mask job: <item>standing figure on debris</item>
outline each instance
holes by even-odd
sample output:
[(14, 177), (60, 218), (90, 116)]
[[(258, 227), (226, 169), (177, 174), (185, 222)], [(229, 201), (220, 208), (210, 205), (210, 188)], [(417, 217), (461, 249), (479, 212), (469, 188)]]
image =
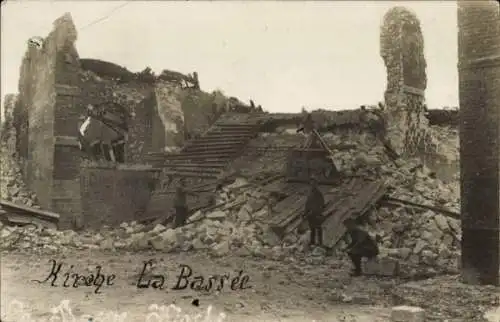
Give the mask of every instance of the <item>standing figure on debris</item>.
[(194, 89), (199, 90), (200, 88), (198, 76), (198, 74), (195, 70), (195, 72), (193, 72), (193, 83), (194, 81), (193, 87)]
[(375, 258), (379, 253), (379, 249), (377, 243), (367, 232), (357, 225), (355, 219), (348, 219), (344, 221), (344, 225), (347, 229), (346, 235), (350, 238), (350, 242), (345, 251), (350, 258), (354, 266), (354, 269), (352, 273), (353, 276), (358, 276), (362, 275), (362, 269), (361, 264), (362, 258), (366, 258), (371, 259)]
[(176, 190), (175, 197), (174, 205), (175, 209), (175, 217), (174, 228), (180, 227), (185, 225), (188, 217), (187, 194), (192, 194), (185, 189), (185, 184), (184, 179), (179, 180), (179, 185)]
[(303, 132), (306, 137), (305, 143), (304, 144), (304, 148), (310, 147), (314, 142), (315, 135), (314, 134), (314, 122), (312, 118), (312, 114), (308, 112), (305, 116), (304, 120), (303, 120), (300, 128), (295, 132), (299, 133)]
[(315, 245), (322, 246), (323, 242), (322, 237), (322, 216), (324, 209), (324, 199), (323, 195), (319, 189), (317, 181), (314, 177), (310, 179), (311, 189), (309, 195), (306, 201), (304, 215), (308, 222), (310, 230), (310, 245)]

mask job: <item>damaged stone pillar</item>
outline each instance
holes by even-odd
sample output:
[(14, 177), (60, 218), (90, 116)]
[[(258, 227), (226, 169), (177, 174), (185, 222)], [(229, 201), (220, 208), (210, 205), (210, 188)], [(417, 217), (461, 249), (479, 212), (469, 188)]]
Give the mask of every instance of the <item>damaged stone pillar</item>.
[(426, 72), (426, 63), (423, 50), (424, 44), (419, 21), (414, 13), (403, 7), (394, 7), (385, 14), (381, 28), (380, 40), (382, 57), (387, 70), (387, 84), (385, 95), (386, 114), (388, 127), (387, 136), (395, 151), (400, 155), (413, 155), (423, 142), (428, 124), (425, 114), (425, 91), (427, 83)]
[(500, 40), (500, 13), (498, 1), (458, 1), (458, 34), (460, 122), (461, 205), (462, 235), (462, 281), (469, 284), (499, 284), (499, 264), (500, 242), (499, 234), (500, 198)]
[(166, 82), (157, 82), (155, 86), (156, 107), (159, 116), (162, 121), (165, 128), (165, 149), (170, 150), (180, 148), (184, 144), (185, 126), (185, 116), (182, 107), (182, 91), (180, 87)]

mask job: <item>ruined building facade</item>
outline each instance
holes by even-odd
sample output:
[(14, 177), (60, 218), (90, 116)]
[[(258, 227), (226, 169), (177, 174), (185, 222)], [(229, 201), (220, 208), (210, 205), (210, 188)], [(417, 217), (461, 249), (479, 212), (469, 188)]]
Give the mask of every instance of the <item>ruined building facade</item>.
[(62, 214), (60, 224), (62, 228), (72, 227), (81, 210), (81, 167), (84, 156), (79, 147), (78, 130), (85, 118), (87, 106), (108, 106), (115, 105), (124, 107), (131, 117), (128, 126), (128, 135), (125, 144), (125, 163), (143, 163), (148, 153), (183, 146), (186, 130), (193, 133), (205, 131), (209, 126), (208, 122), (212, 96), (197, 89), (186, 89), (171, 82), (135, 74), (115, 64), (91, 59), (80, 59), (75, 46), (77, 32), (70, 15), (66, 14), (55, 21), (53, 30), (44, 40), (41, 46), (29, 46), (22, 63), (20, 72), (19, 95), (12, 99), (12, 123), (15, 130), (15, 149), (27, 187), (36, 193), (40, 207)]

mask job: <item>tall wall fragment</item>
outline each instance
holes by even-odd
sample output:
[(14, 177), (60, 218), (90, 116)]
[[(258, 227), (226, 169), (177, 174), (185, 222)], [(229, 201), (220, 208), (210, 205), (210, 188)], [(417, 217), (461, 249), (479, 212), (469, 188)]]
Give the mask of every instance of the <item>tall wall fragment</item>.
[(425, 130), (429, 122), (424, 116), (425, 91), (427, 83), (426, 72), (426, 62), (424, 56), (424, 43), (419, 20), (414, 13), (403, 7), (394, 7), (385, 14), (381, 28), (380, 43), (380, 52), (387, 70), (387, 87), (385, 93), (385, 102), (388, 124), (388, 137), (396, 151), (400, 154), (412, 155), (417, 151), (425, 136)]
[(460, 138), (462, 238), (462, 277), (464, 282), (472, 284), (499, 284), (500, 238), (499, 234), (500, 216), (500, 9), (497, 1), (482, 1), (458, 1), (458, 40), (459, 62)]
[(164, 126), (165, 131), (164, 138), (163, 147), (169, 149), (181, 147), (184, 142), (184, 113), (182, 109), (182, 90), (176, 85), (161, 81), (159, 81), (155, 86), (156, 111), (158, 114)]

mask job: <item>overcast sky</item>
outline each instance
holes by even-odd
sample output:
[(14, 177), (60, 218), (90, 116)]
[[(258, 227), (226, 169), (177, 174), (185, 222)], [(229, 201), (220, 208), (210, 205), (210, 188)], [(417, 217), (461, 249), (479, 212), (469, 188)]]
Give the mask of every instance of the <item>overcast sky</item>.
[[(304, 105), (309, 109), (347, 109), (382, 101), (386, 83), (386, 71), (379, 53), (379, 29), (383, 15), (391, 6), (402, 5), (414, 10), (420, 19), (424, 35), (428, 82), (427, 99), (430, 108), (458, 105), (457, 40), (456, 5), (454, 1), (360, 2), (260, 2), (173, 2), (63, 1), (4, 1), (1, 12), (1, 80), (2, 102), (4, 94), (17, 92), (20, 64), (31, 36), (46, 37), (52, 28), (52, 22), (66, 12), (70, 12), (79, 32), (76, 46), (81, 58), (97, 58), (124, 66), (133, 72), (140, 71), (149, 66), (156, 72), (167, 69), (188, 73), (197, 70), (202, 89), (208, 91), (220, 88), (227, 94), (248, 102), (250, 98), (271, 112), (296, 112)], [(105, 16), (109, 17), (90, 26), (85, 26)]]

